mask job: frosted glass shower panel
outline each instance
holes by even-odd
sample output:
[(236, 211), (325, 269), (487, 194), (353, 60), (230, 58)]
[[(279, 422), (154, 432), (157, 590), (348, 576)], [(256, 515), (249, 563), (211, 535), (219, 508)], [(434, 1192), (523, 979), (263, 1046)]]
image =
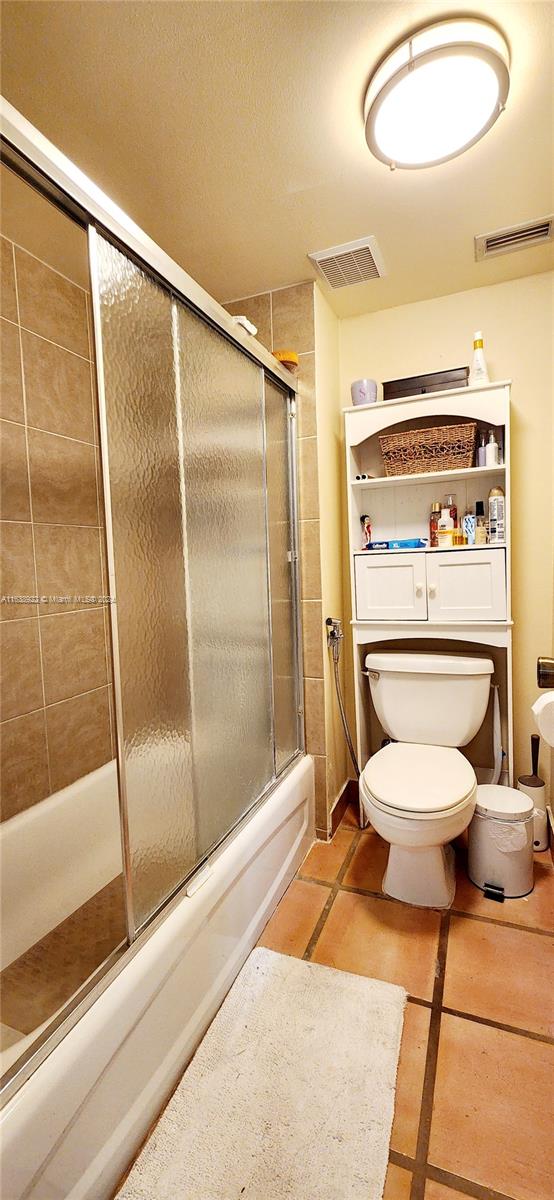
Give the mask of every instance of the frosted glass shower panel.
[(104, 239), (98, 238), (98, 275), (107, 429), (122, 703), (122, 729), (125, 791), (127, 798), (132, 885), (136, 926), (140, 926), (195, 865), (198, 857), (192, 785), (191, 723), (182, 498), (183, 485), (177, 409), (170, 295)]
[(274, 383), (266, 377), (265, 387), (266, 459), (271, 611), (276, 770), (282, 769), (298, 749), (297, 645), (294, 594), (294, 551), (290, 486), (288, 396)]
[(257, 798), (273, 777), (272, 720), (263, 423), (263, 372), (258, 366), (192, 312), (178, 304), (178, 331), (186, 512), (192, 692), (194, 773), (199, 851), (203, 852), (222, 838)]

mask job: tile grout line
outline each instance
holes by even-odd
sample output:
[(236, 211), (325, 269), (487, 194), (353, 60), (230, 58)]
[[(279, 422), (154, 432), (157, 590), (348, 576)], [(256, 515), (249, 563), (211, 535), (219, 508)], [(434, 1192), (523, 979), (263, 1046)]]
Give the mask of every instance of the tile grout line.
[(8, 417), (1, 417), (1, 421), (7, 424), (14, 425), (21, 427), (26, 426), (30, 431), (42, 433), (46, 435), (59, 438), (82, 445), (90, 446), (96, 449), (98, 448), (97, 443), (93, 441), (88, 441), (82, 438), (76, 438), (66, 434), (61, 433), (56, 430), (49, 430), (37, 425), (28, 422), (18, 421)]
[[(75, 608), (66, 607), (53, 613), (31, 613), (27, 616), (17, 616), (13, 618), (3, 618), (0, 624), (15, 624), (23, 621), (36, 620), (42, 621), (47, 620), (53, 617), (59, 617), (67, 615), (73, 615), (77, 613), (88, 613), (98, 611), (104, 611), (109, 608), (109, 604), (86, 604), (79, 608)], [(39, 608), (37, 604), (28, 607)], [(0, 523), (1, 528), (2, 522)]]
[[(72, 350), (71, 348), (55, 341), (22, 324), (18, 326), (22, 332), (27, 333), (50, 345), (54, 346), (55, 348), (63, 351), (84, 362), (91, 363), (90, 359), (76, 351)], [(17, 325), (17, 323), (12, 321), (9, 318), (3, 317), (1, 319), (6, 321), (11, 325)], [(80, 285), (74, 285), (78, 287)]]
[[(76, 288), (87, 295), (87, 289), (77, 283), (72, 279), (61, 271), (53, 266), (21, 244), (14, 241), (4, 235), (1, 236), (7, 241), (11, 241), (12, 246), (32, 258), (40, 263), (55, 274), (59, 276)], [(15, 252), (14, 257), (15, 260)]]
[(442, 1013), (461, 1019), (466, 1020), (508, 1033), (540, 1042), (547, 1045), (554, 1045), (554, 1037), (547, 1034), (543, 1034), (523, 1027), (519, 1027), (500, 1022), (480, 1015), (452, 1008), (448, 1006), (442, 1006)]
[[(473, 1200), (514, 1200), (514, 1198), (459, 1175), (444, 1170), (428, 1163), (425, 1170), (426, 1178), (443, 1184), (449, 1188), (462, 1192)], [(415, 1159), (408, 1155), (391, 1149), (389, 1156), (389, 1162), (412, 1174), (419, 1168)]]
[(50, 702), (39, 707), (19, 714), (13, 717), (7, 718), (0, 723), (1, 727), (14, 721), (20, 720), (23, 717), (27, 717), (33, 715), (38, 712), (42, 712), (46, 713), (47, 710), (77, 699), (102, 691), (109, 687), (109, 681), (96, 687), (64, 698), (60, 700)]
[(437, 1068), (441, 1018), (441, 1011), (444, 987), (450, 916), (449, 909), (441, 913), (436, 965), (436, 972), (433, 993), (424, 1078), (414, 1171), (410, 1195), (410, 1200), (424, 1200), (426, 1169), (430, 1140), (432, 1115)]
[(358, 845), (362, 833), (354, 834), (352, 842), (345, 856), (335, 880), (331, 886), (331, 891), (315, 926), (302, 957), (306, 961), (310, 961), (337, 895), (341, 889), (342, 880)]
[(452, 909), (450, 911), (451, 916), (460, 917), (479, 922), (496, 925), (526, 933), (536, 934), (540, 936), (553, 937), (554, 930), (545, 929), (540, 927), (529, 926), (507, 921), (500, 920), (496, 918), (468, 912), (462, 910)]
[[(512, 922), (499, 920), (495, 918), (451, 908), (449, 912), (450, 916), (460, 917), (466, 919), (500, 926), (529, 934), (536, 934), (543, 937), (553, 937), (554, 930), (544, 928), (527, 926)], [(341, 886), (342, 890), (355, 894), (383, 900), (389, 903), (400, 903), (380, 892), (343, 883)], [(303, 874), (299, 870), (298, 877), (307, 882), (312, 882), (324, 886), (333, 887), (333, 881), (324, 880)], [(364, 831), (360, 831), (363, 837)]]

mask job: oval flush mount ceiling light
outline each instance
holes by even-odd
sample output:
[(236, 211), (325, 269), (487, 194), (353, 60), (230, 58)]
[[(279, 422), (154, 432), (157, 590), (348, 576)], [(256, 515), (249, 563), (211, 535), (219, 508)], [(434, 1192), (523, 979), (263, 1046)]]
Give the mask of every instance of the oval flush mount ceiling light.
[(428, 26), (408, 38), (385, 58), (371, 79), (365, 99), (366, 140), (372, 153), (391, 168), (415, 169), (440, 164), (464, 152), (489, 130), (505, 107), (509, 89), (509, 50), (505, 39), (495, 27), (482, 20), (455, 18)]

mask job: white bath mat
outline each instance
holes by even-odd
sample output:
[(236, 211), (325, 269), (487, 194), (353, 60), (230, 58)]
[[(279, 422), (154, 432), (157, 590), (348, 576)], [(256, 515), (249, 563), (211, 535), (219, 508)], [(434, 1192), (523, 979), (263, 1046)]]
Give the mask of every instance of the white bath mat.
[(118, 1200), (381, 1200), (386, 1175), (396, 1078), (406, 994), (402, 988), (257, 948), (248, 959), (118, 1195)]

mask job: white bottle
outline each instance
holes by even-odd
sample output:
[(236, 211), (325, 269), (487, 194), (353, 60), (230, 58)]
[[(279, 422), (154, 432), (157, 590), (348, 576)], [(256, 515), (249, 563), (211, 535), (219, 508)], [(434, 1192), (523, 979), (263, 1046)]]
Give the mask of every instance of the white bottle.
[(489, 533), (488, 541), (491, 545), (505, 542), (505, 496), (502, 487), (496, 487), (490, 490), (488, 501)]
[(499, 461), (499, 447), (493, 431), (490, 429), (485, 451), (485, 465), (488, 467), (498, 465)]
[(454, 534), (454, 523), (449, 507), (444, 507), (441, 511), (441, 516), (438, 522), (437, 533), (437, 539), (439, 548), (445, 548), (452, 547)]
[(474, 335), (473, 348), (473, 360), (469, 375), (469, 386), (475, 386), (489, 382), (489, 377), (485, 360), (483, 346), (483, 338), (482, 331), (476, 331)]

